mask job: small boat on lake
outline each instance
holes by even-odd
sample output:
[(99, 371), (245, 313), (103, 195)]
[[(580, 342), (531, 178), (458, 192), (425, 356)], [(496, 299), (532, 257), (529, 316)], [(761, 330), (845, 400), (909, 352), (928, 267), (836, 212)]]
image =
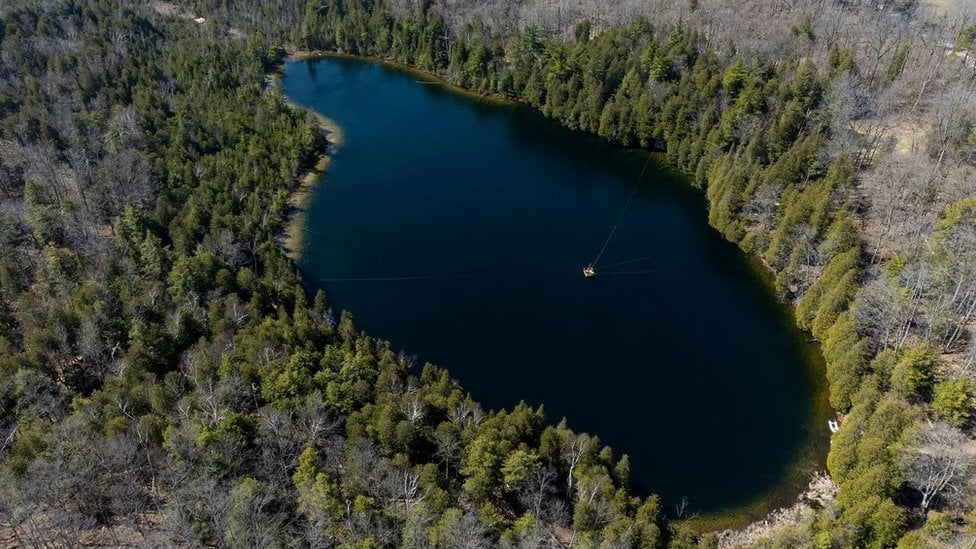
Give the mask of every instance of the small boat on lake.
[(595, 270), (592, 263), (582, 269), (582, 272), (585, 278), (591, 278), (595, 276)]

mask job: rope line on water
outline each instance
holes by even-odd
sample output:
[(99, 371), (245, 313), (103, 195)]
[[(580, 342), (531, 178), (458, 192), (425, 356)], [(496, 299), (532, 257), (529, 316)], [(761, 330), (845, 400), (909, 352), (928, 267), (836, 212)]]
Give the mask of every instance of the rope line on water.
[(642, 180), (651, 159), (651, 155), (648, 155), (647, 160), (636, 182), (611, 231), (608, 237), (592, 264), (595, 268), (613, 237), (616, 231)]
[(651, 259), (651, 256), (646, 256), (640, 258), (624, 261), (607, 265), (603, 265), (603, 268), (606, 268), (622, 266), (628, 264), (634, 263)]
[(328, 278), (321, 278), (317, 280), (320, 282), (361, 282), (384, 281), (419, 281), (423, 280), (432, 281), (442, 280), (465, 279), (475, 278), (472, 276), (459, 275), (437, 276), (426, 275), (424, 276), (393, 276), (371, 277)]
[[(418, 275), (414, 276), (382, 276), (360, 277), (322, 278), (316, 279), (322, 283), (345, 282), (385, 282), (408, 281), (437, 281), (454, 280), (475, 279), (475, 275)], [(656, 272), (653, 270), (643, 270), (639, 271), (628, 271), (600, 272), (600, 276), (620, 276), (650, 274)], [(537, 278), (562, 277), (562, 273), (522, 273), (518, 276), (529, 278)], [(609, 266), (618, 266), (648, 259), (650, 257), (645, 257), (618, 263)]]
[(643, 271), (635, 271), (613, 272), (600, 272), (599, 275), (602, 276), (612, 276), (635, 275), (650, 274), (656, 272), (653, 270), (645, 270)]

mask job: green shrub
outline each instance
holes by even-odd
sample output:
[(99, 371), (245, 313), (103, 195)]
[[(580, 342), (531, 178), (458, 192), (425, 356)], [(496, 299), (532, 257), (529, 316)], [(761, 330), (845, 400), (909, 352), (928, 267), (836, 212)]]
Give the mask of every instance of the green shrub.
[(968, 378), (955, 378), (938, 383), (934, 388), (931, 408), (936, 417), (948, 423), (958, 427), (963, 427), (970, 421), (972, 412), (973, 384)]
[(922, 344), (902, 351), (897, 362), (892, 370), (891, 385), (898, 393), (910, 400), (926, 400), (929, 395), (933, 379), (933, 371), (937, 356), (936, 351), (926, 344)]

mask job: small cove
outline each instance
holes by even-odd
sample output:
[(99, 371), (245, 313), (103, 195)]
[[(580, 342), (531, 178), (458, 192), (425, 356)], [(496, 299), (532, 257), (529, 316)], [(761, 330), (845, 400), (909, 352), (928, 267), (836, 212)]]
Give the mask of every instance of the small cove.
[(596, 138), (567, 130), (525, 107), (482, 102), (418, 80), (417, 75), (361, 60), (329, 58), (287, 63), (281, 85), (288, 99), (334, 120), (344, 128), (344, 142), (309, 202), (301, 268), (310, 286), (325, 288), (333, 307), (351, 310), (361, 328), (449, 371), (487, 408), (511, 407), (520, 401), (543, 406), (552, 423), (565, 416), (571, 428), (596, 434), (617, 452), (630, 454), (633, 479), (640, 489), (661, 494), (670, 509), (687, 497), (689, 511), (712, 515), (734, 511), (745, 518), (756, 518), (774, 505), (788, 504), (815, 468), (823, 468), (827, 416), (819, 352), (794, 325), (788, 308), (776, 300), (760, 268), (708, 226), (703, 195), (655, 158), (603, 259), (604, 265), (648, 255), (651, 259), (611, 270), (641, 274), (605, 275), (585, 281), (579, 270), (597, 254), (648, 157), (644, 153), (613, 148)]

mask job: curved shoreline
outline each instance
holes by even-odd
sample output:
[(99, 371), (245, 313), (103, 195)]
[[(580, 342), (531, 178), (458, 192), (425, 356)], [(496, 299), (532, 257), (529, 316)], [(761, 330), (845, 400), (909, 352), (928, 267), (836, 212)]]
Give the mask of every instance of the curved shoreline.
[[(733, 539), (736, 531), (751, 529), (756, 525), (767, 524), (798, 509), (811, 506), (810, 489), (823, 475), (828, 437), (818, 436), (815, 430), (819, 427), (826, 428), (822, 415), (833, 412), (824, 406), (827, 394), (824, 361), (817, 344), (809, 344), (804, 353), (816, 353), (816, 357), (803, 356), (804, 375), (809, 375), (814, 389), (809, 396), (812, 403), (811, 425), (800, 425), (800, 429), (811, 429), (808, 439), (789, 466), (784, 468), (779, 480), (771, 487), (741, 505), (708, 513), (688, 519), (688, 523), (701, 532), (720, 532), (722, 539)], [(432, 73), (387, 59), (333, 52), (290, 50), (287, 61), (310, 61), (332, 58), (374, 63), (410, 74), (427, 83), (431, 83), (464, 97), (501, 106), (529, 106), (519, 100), (497, 95), (484, 95), (469, 91)], [(314, 175), (311, 182), (304, 180), (300, 188), (294, 193), (296, 204), (304, 204), (289, 221), (287, 241), (298, 248), (289, 247), (289, 256), (297, 261), (301, 257), (303, 241), (307, 220), (304, 212), (311, 190), (320, 178), (321, 170), (306, 174), (306, 178)], [(754, 262), (756, 277), (773, 292), (771, 274), (758, 258), (749, 254), (745, 256)], [(315, 115), (327, 130), (339, 130), (338, 139), (341, 144), (341, 128), (325, 116), (289, 101), (290, 105)], [(791, 303), (778, 300), (784, 311), (784, 320), (799, 330)], [(323, 155), (326, 168), (332, 156)]]
[[(307, 232), (307, 211), (312, 195), (331, 163), (333, 155), (344, 142), (344, 131), (336, 121), (312, 110), (287, 100), (287, 104), (292, 108), (297, 109), (314, 117), (318, 128), (325, 140), (324, 150), (319, 154), (313, 167), (299, 176), (299, 185), (289, 193), (287, 218), (279, 239), (279, 244), (288, 258), (297, 263), (301, 260), (305, 245), (305, 236)], [(281, 88), (276, 78), (272, 85)]]
[(313, 61), (324, 58), (347, 59), (372, 62), (410, 74), (425, 83), (438, 85), (452, 92), (464, 97), (501, 106), (527, 105), (521, 101), (501, 94), (482, 94), (467, 89), (431, 72), (385, 58), (366, 55), (358, 55), (338, 52), (320, 51), (288, 50), (289, 54), (286, 61)]
[[(783, 524), (785, 517), (799, 516), (799, 510), (823, 505), (822, 500), (829, 499), (820, 488), (829, 477), (826, 468), (826, 458), (831, 441), (826, 426), (827, 419), (834, 417), (834, 412), (829, 403), (825, 361), (820, 344), (807, 332), (802, 330), (796, 323), (795, 306), (791, 303), (777, 299), (784, 322), (788, 322), (803, 334), (809, 336), (802, 346), (803, 355), (800, 362), (811, 388), (810, 395), (811, 415), (809, 424), (799, 428), (809, 430), (806, 441), (797, 451), (790, 465), (782, 470), (778, 481), (752, 499), (737, 506), (704, 514), (690, 521), (693, 526), (703, 532), (717, 532), (725, 540), (738, 539), (740, 533), (757, 530), (756, 525)], [(765, 263), (759, 258), (743, 251), (748, 259), (754, 275), (770, 293), (775, 294), (775, 283), (772, 274)]]

